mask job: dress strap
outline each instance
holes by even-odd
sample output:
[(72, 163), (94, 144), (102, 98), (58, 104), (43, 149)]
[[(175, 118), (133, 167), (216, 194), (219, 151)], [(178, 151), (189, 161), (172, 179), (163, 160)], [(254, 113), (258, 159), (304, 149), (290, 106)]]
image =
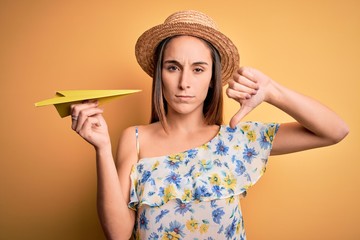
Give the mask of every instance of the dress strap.
[(137, 125), (135, 128), (136, 143), (136, 147), (138, 159), (139, 159), (140, 146), (139, 145), (139, 133)]

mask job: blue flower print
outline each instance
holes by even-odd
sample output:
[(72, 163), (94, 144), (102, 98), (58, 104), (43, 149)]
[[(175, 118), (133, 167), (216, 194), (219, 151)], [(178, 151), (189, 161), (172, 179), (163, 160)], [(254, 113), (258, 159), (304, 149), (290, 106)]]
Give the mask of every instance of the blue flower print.
[(160, 214), (157, 216), (156, 216), (155, 220), (156, 218), (156, 223), (158, 223), (164, 216), (170, 212), (170, 211), (166, 209), (167, 210), (161, 210)]
[(205, 160), (200, 160), (199, 163), (200, 167), (200, 171), (205, 172), (206, 172), (212, 169), (213, 165), (212, 166), (212, 162), (211, 160), (207, 160), (203, 159)]
[(212, 212), (212, 217), (214, 222), (218, 224), (220, 224), (220, 223), (222, 216), (226, 213), (224, 212), (222, 207), (221, 207), (219, 208), (218, 208)]
[(189, 172), (184, 175), (185, 177), (189, 177), (193, 175), (192, 174), (195, 169), (195, 165), (193, 165), (189, 171)]
[(192, 159), (195, 158), (198, 152), (198, 150), (196, 149), (192, 149), (188, 151), (187, 154), (188, 158)]
[(268, 141), (268, 137), (265, 134), (265, 132), (261, 132), (261, 136), (258, 140), (260, 144), (260, 147), (263, 149), (268, 149), (271, 145), (272, 144)]
[(130, 195), (130, 197), (134, 197), (135, 195), (135, 191), (136, 190), (132, 189)]
[(239, 160), (236, 160), (236, 165), (235, 172), (239, 175), (237, 176), (241, 176), (246, 170), (246, 169), (243, 162)]
[(224, 156), (227, 155), (227, 154), (229, 147), (226, 146), (222, 140), (218, 140), (220, 141), (216, 144), (216, 151), (214, 153), (218, 155)]
[(181, 178), (180, 175), (175, 173), (176, 172), (171, 172), (170, 175), (168, 175), (165, 179), (165, 181), (171, 183), (175, 184), (177, 188), (181, 188), (180, 187)]
[(158, 193), (160, 197), (163, 197), (165, 192), (165, 189), (162, 187), (159, 188), (159, 193)]
[(214, 185), (212, 188), (213, 192), (217, 195), (216, 196), (220, 198), (223, 194), (222, 193), (222, 192), (224, 189), (225, 188), (217, 185)]
[(213, 162), (216, 166), (221, 167), (222, 165), (221, 161), (219, 159), (215, 159)]
[(237, 221), (239, 221), (234, 217), (233, 221), (225, 230), (225, 234), (227, 238), (227, 239), (231, 239), (233, 237), (236, 230)]
[(159, 228), (156, 230), (159, 232), (163, 231), (163, 224), (161, 224)]
[(251, 164), (253, 158), (257, 156), (258, 154), (255, 150), (254, 148), (250, 148), (246, 145), (245, 144), (245, 148), (243, 152), (243, 156), (246, 161), (250, 164)]
[(149, 220), (146, 217), (145, 215), (146, 211), (143, 211), (140, 216), (139, 219), (139, 223), (140, 229), (144, 229), (146, 230), (150, 229), (148, 227)]
[(153, 233), (151, 233), (148, 239), (149, 240), (159, 240), (160, 239), (158, 233), (157, 235), (154, 231)]
[(203, 197), (207, 197), (211, 196), (211, 192), (210, 194), (205, 186), (200, 186), (202, 187), (198, 187), (195, 189), (194, 198), (197, 199), (201, 199)]
[(177, 205), (175, 208), (175, 213), (178, 213), (182, 215), (183, 217), (185, 213), (189, 211), (192, 212), (193, 212), (192, 208), (190, 207), (192, 206), (191, 203), (185, 203), (180, 200), (181, 199), (176, 199)]
[(172, 233), (173, 232), (180, 235), (182, 237), (186, 236), (185, 235), (183, 231), (183, 227), (184, 229), (185, 225), (183, 225), (177, 221), (176, 220), (171, 222), (170, 221), (169, 228), (167, 228), (164, 230), (168, 233)]
[(211, 203), (211, 208), (215, 208), (219, 205), (216, 204), (216, 200), (212, 200), (210, 201)]
[(226, 126), (226, 131), (230, 133), (232, 133), (236, 132), (237, 128), (238, 127), (232, 128), (229, 126), (227, 128)]
[(144, 183), (148, 180), (151, 175), (151, 172), (146, 170), (146, 172), (145, 170), (142, 176), (141, 182)]
[(166, 161), (167, 167), (172, 170), (174, 170), (178, 169), (181, 162), (179, 161), (174, 161), (171, 159), (170, 159)]
[(217, 233), (219, 234), (223, 232), (224, 226), (222, 224), (221, 226)]
[(140, 173), (142, 173), (142, 170), (144, 166), (142, 165), (144, 164), (139, 164), (137, 167), (137, 171)]

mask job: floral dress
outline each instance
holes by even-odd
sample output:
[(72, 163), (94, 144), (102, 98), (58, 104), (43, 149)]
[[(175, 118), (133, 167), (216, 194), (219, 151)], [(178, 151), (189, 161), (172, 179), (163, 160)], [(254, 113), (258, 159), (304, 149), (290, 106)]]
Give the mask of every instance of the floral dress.
[(135, 239), (196, 239), (200, 240), (221, 239), (246, 239), (243, 220), (240, 205), (240, 197), (245, 195), (248, 188), (257, 182), (264, 172), (273, 141), (279, 125), (274, 123), (244, 122), (233, 129), (227, 126), (222, 125), (217, 135), (208, 142), (198, 147), (172, 155), (140, 159), (138, 163), (133, 166), (131, 173), (131, 189), (129, 207), (137, 212), (137, 216), (134, 231)]

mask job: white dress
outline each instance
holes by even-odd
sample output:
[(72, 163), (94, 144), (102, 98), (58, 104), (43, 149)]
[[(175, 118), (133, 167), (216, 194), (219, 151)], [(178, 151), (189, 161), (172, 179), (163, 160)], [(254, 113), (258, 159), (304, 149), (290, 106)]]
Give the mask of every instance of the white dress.
[(246, 122), (238, 125), (235, 129), (222, 125), (217, 135), (208, 142), (198, 147), (172, 155), (140, 159), (138, 163), (133, 166), (131, 174), (131, 191), (129, 207), (137, 211), (137, 216), (134, 232), (135, 239), (218, 239), (246, 239), (244, 225), (240, 205), (240, 198), (245, 195), (248, 188), (257, 182), (264, 172), (268, 157), (270, 153), (273, 140), (280, 124), (271, 123), (265, 124), (257, 122)]

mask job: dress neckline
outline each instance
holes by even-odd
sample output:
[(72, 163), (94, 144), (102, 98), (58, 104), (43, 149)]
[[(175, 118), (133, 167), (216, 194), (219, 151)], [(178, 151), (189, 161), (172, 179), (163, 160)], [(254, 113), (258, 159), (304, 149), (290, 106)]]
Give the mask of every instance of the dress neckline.
[(174, 155), (188, 153), (186, 152), (193, 151), (199, 149), (205, 145), (208, 145), (216, 139), (217, 139), (222, 131), (222, 130), (225, 126), (220, 124), (219, 129), (216, 133), (211, 139), (204, 143), (198, 146), (193, 147), (186, 150), (168, 154), (159, 156), (149, 157), (140, 158), (135, 165), (136, 167), (136, 165), (148, 160), (151, 160), (163, 158)]

